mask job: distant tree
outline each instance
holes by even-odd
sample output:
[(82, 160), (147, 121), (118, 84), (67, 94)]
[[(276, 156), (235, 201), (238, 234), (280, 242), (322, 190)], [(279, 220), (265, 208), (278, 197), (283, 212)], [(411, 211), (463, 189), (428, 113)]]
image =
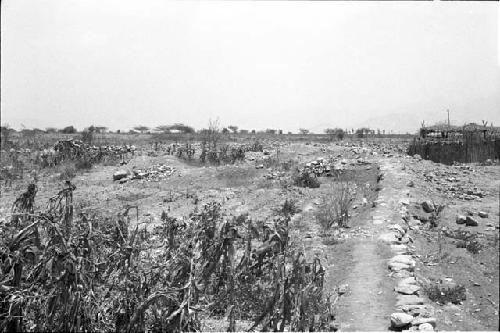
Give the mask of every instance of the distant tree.
[(250, 132), (248, 130), (244, 129), (240, 129), (239, 132), (241, 134), (247, 134)]
[(131, 129), (131, 131), (130, 129), (128, 133), (131, 134), (139, 134), (139, 131), (138, 131)]
[(95, 126), (95, 133), (104, 133), (106, 132), (108, 128), (104, 126)]
[(170, 133), (171, 131), (170, 125), (160, 125), (154, 128), (154, 130), (158, 132), (165, 133)]
[(278, 134), (281, 135), (283, 134), (283, 130), (279, 129), (281, 130), (278, 130)]
[(222, 134), (228, 134), (229, 132), (228, 128), (223, 128), (222, 130)]
[(5, 145), (10, 144), (9, 141), (10, 137), (12, 133), (17, 132), (8, 125), (10, 124), (5, 124), (0, 127), (0, 146), (3, 148)]
[(141, 125), (137, 126), (136, 125), (133, 129), (140, 132), (142, 134), (143, 134), (150, 129), (149, 127)]
[(120, 134), (121, 132), (121, 130), (119, 129), (115, 131), (117, 132), (115, 133)]
[(59, 130), (60, 133), (67, 134), (75, 134), (77, 131), (75, 127), (73, 126), (69, 126), (65, 127), (63, 129)]
[(339, 140), (343, 140), (345, 136), (345, 132), (343, 129), (339, 128), (327, 128), (329, 129), (325, 129), (325, 133), (329, 135), (331, 140), (332, 140), (335, 138), (337, 138)]
[(292, 135), (292, 132), (290, 131), (289, 130), (288, 135)]
[(231, 126), (228, 126), (228, 129), (232, 131), (234, 134), (238, 133), (238, 126), (233, 125), (229, 125)]
[(276, 134), (276, 129), (266, 129), (265, 132), (267, 134)]
[(299, 131), (302, 135), (306, 135), (310, 133), (310, 131), (308, 129), (300, 128)]
[(256, 132), (255, 128), (254, 130), (253, 128), (251, 131), (252, 134), (255, 134)]
[(94, 140), (94, 134), (96, 130), (97, 129), (93, 126), (91, 126), (88, 128), (83, 130), (81, 136), (81, 141), (90, 145), (92, 145), (92, 144)]
[(47, 127), (46, 129), (45, 127), (45, 132), (48, 133), (56, 133), (57, 131), (57, 129), (53, 127)]
[(214, 121), (210, 119), (208, 129), (204, 129), (200, 130), (201, 140), (203, 144), (204, 145), (208, 145), (208, 150), (212, 149), (213, 151), (217, 151), (217, 146), (221, 138), (221, 132), (219, 122), (219, 118)]
[(174, 131), (182, 133), (195, 133), (195, 131), (192, 127), (185, 125), (181, 123), (175, 123), (177, 124), (169, 125), (161, 125), (156, 127), (155, 130), (159, 132), (166, 133), (171, 133)]
[(184, 124), (180, 123), (177, 123), (170, 126), (171, 131), (172, 130), (176, 130), (182, 133), (189, 134), (195, 133), (195, 132), (194, 128)]
[(372, 133), (372, 130), (366, 127), (361, 128), (357, 129), (355, 133), (358, 138), (363, 138), (367, 136), (368, 134)]

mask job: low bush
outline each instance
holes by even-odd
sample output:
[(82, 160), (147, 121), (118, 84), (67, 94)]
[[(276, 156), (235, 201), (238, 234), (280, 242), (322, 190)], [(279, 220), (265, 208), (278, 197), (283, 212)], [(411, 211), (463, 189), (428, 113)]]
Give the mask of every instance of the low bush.
[(295, 214), (299, 211), (297, 207), (296, 206), (295, 201), (286, 199), (284, 203), (279, 212), (280, 213), (285, 217), (294, 215)]
[(445, 286), (438, 284), (430, 284), (424, 287), (424, 291), (430, 300), (441, 304), (445, 304), (449, 302), (456, 304), (466, 300), (466, 290), (465, 286), (461, 285), (451, 286)]
[(315, 216), (318, 223), (325, 231), (335, 226), (342, 227), (347, 227), (349, 216), (349, 212), (355, 197), (356, 185), (350, 182), (339, 178), (337, 184), (337, 186), (333, 187), (331, 193), (323, 198), (323, 202), (320, 206)]
[(293, 177), (293, 183), (295, 186), (313, 188), (318, 188), (320, 187), (320, 183), (317, 178), (316, 176), (312, 175), (308, 172), (297, 172)]

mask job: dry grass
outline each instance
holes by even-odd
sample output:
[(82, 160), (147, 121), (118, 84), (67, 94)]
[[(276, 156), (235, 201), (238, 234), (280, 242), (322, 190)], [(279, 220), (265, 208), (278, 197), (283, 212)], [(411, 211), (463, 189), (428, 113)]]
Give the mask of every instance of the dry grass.
[(249, 186), (257, 175), (258, 173), (256, 169), (250, 168), (227, 167), (222, 169), (217, 170), (216, 178), (223, 183), (225, 187), (236, 187)]

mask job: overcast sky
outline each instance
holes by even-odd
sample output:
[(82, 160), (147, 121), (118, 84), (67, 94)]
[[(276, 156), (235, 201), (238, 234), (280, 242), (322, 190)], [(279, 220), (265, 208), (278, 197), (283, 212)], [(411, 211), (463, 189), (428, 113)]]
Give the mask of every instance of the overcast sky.
[(453, 122), (489, 120), (500, 126), (499, 6), (497, 2), (229, 2), (182, 2), (119, 0), (2, 0), (1, 8), (1, 122), (18, 128), (22, 122), (28, 128), (73, 125), (80, 129), (92, 124), (124, 129), (141, 124), (152, 126), (182, 122), (198, 128), (206, 126), (209, 119), (219, 117), (222, 125), (234, 124), (247, 129), (279, 128), (295, 132), (299, 128), (309, 128), (319, 132), (328, 126), (352, 127), (361, 124), (392, 127), (396, 118), (403, 131), (419, 127), (421, 120), (445, 120), (447, 107)]

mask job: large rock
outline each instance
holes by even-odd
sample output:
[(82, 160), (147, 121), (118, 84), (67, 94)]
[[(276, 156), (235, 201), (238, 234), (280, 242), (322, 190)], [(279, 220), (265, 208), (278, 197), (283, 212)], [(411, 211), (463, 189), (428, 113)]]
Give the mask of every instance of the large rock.
[(427, 213), (430, 213), (434, 211), (434, 205), (428, 201), (424, 201), (422, 202), (422, 206), (423, 210)]
[(466, 219), (466, 226), (478, 226), (478, 223), (476, 219), (475, 219), (471, 216), (467, 216)]
[(413, 284), (417, 284), (417, 282), (415, 278), (416, 277), (407, 277), (409, 278), (405, 278), (401, 280), (400, 280), (398, 284), (401, 285)]
[(391, 244), (391, 249), (395, 252), (399, 254), (403, 254), (407, 252), (408, 250), (407, 246), (403, 244)]
[(405, 278), (413, 276), (413, 273), (407, 270), (401, 270), (393, 273), (392, 276), (395, 278)]
[(420, 287), (420, 286), (412, 284), (401, 284), (395, 287), (395, 291), (401, 294), (410, 295), (416, 294), (421, 288)]
[(114, 181), (119, 180), (128, 176), (128, 172), (125, 170), (117, 170), (113, 175), (113, 179)]
[(424, 303), (424, 299), (415, 295), (399, 295), (398, 298), (398, 300), (396, 304), (397, 308), (398, 306), (411, 305), (420, 305)]
[(404, 264), (410, 266), (415, 266), (416, 264), (415, 260), (409, 255), (400, 254), (393, 257), (389, 260), (389, 263), (399, 263)]
[(414, 318), (411, 323), (414, 326), (418, 326), (425, 323), (431, 324), (434, 328), (436, 325), (436, 318), (432, 317), (416, 317), (418, 318)]
[(401, 328), (407, 326), (412, 322), (413, 318), (413, 316), (403, 313), (392, 313), (390, 319), (391, 317), (391, 327), (396, 328)]
[(465, 224), (466, 222), (466, 216), (462, 215), (458, 215), (456, 218), (456, 223), (459, 224)]
[(418, 330), (421, 331), (434, 331), (434, 329), (432, 325), (428, 323), (423, 323), (418, 326)]
[(391, 271), (395, 271), (395, 272), (403, 270), (411, 270), (412, 267), (409, 265), (403, 263), (395, 262), (389, 262), (388, 266)]

